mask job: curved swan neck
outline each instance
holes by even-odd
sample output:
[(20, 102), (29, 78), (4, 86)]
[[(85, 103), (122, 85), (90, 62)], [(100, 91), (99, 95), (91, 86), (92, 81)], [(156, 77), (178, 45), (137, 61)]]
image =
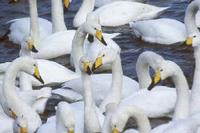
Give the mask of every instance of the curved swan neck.
[(138, 79), (139, 84), (139, 88), (141, 89), (149, 87), (148, 86), (151, 82), (151, 78), (149, 72), (149, 66), (145, 59), (144, 59), (140, 57), (139, 57), (136, 63), (136, 71)]
[(158, 67), (160, 63), (161, 64), (162, 61), (164, 61), (164, 58), (161, 56), (155, 53), (150, 51), (146, 51), (141, 54), (140, 55), (137, 60), (136, 65), (136, 71), (139, 83), (139, 85), (140, 89), (145, 88), (146, 88), (150, 85), (151, 81), (151, 77), (149, 73), (149, 67), (153, 68), (155, 71)]
[(32, 36), (35, 43), (36, 44), (38, 44), (39, 39), (38, 41), (40, 35), (38, 34), (40, 34), (39, 31), (39, 24), (38, 17), (37, 4), (37, 0), (29, 0), (30, 10), (30, 30), (31, 28), (30, 35)]
[(124, 110), (124, 114), (127, 114), (129, 118), (132, 117), (135, 119), (138, 126), (139, 133), (149, 133), (151, 132), (151, 128), (150, 123), (147, 117), (143, 112), (143, 111), (140, 110), (135, 107), (129, 106), (130, 107), (125, 107)]
[(75, 34), (72, 42), (72, 49), (71, 56), (72, 56), (71, 58), (73, 59), (73, 63), (75, 68), (75, 72), (79, 73), (80, 74), (81, 72), (79, 68), (79, 61), (81, 57), (82, 57), (84, 53), (83, 50), (83, 46), (85, 38), (87, 34), (84, 32), (83, 33), (83, 28), (81, 25), (80, 29), (79, 27)]
[(93, 11), (95, 2), (95, 0), (83, 0), (83, 4), (82, 2), (81, 6), (78, 11), (74, 18), (73, 23), (74, 26), (77, 27), (78, 27), (86, 21), (87, 14)]
[(52, 12), (51, 10), (52, 16), (52, 20), (53, 28), (52, 26), (53, 32), (53, 33), (61, 31), (67, 30), (64, 19), (63, 5), (62, 0), (51, 0), (51, 4), (52, 8), (51, 7)]
[(82, 77), (84, 93), (84, 108), (85, 118), (84, 116), (85, 122), (85, 130), (89, 133), (101, 132), (101, 129), (97, 114), (95, 107), (96, 107), (94, 102), (93, 97), (91, 83), (91, 76), (88, 75), (82, 72)]
[(199, 9), (199, 2), (197, 1), (193, 1), (192, 3), (188, 5), (188, 7), (186, 11), (184, 22), (185, 22), (186, 29), (188, 34), (190, 35), (194, 33), (199, 33), (198, 28), (197, 28), (195, 20), (196, 14)]
[(175, 109), (173, 119), (174, 120), (187, 118), (189, 113), (189, 87), (186, 79), (182, 71), (181, 70), (177, 70), (175, 75), (174, 73), (173, 77), (172, 75), (172, 79), (175, 85), (177, 92), (177, 97)]
[(18, 60), (12, 63), (9, 67), (5, 74), (4, 81), (3, 90), (4, 96), (5, 94), (5, 99), (7, 102), (8, 108), (9, 108), (16, 113), (17, 116), (24, 116), (28, 121), (28, 128), (30, 132), (34, 132), (42, 123), (40, 118), (38, 114), (29, 106), (22, 100), (20, 99), (18, 94), (15, 88), (15, 82), (17, 74), (20, 71), (26, 71), (26, 68), (24, 68), (24, 63), (20, 62), (19, 58)]

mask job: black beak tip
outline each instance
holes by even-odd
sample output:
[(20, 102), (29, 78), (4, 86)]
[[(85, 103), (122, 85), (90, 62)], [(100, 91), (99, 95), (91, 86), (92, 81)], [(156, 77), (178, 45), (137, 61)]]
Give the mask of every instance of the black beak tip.
[(37, 53), (38, 53), (38, 51), (34, 46), (31, 50), (32, 52)]
[(107, 44), (105, 40), (103, 39), (105, 38), (102, 38), (102, 42), (106, 47), (107, 45)]
[(90, 75), (92, 74), (92, 72), (88, 66), (87, 70), (87, 74)]
[(147, 89), (147, 90), (151, 91), (152, 90), (154, 86), (153, 81)]

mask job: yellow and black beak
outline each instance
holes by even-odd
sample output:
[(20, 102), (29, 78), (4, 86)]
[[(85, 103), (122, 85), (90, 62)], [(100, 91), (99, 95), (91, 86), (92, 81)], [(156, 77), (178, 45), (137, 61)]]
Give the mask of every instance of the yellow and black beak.
[(20, 127), (20, 133), (28, 133), (28, 129), (25, 127)]
[(83, 67), (84, 71), (85, 72), (89, 75), (93, 74), (92, 73), (92, 72), (90, 68), (90, 62), (86, 61), (83, 63)]
[(153, 76), (152, 79), (152, 81), (149, 87), (148, 86), (148, 90), (152, 90), (152, 88), (158, 84), (161, 80), (161, 77), (160, 70), (157, 70)]
[(64, 0), (64, 4), (65, 10), (68, 9), (68, 8), (70, 4), (70, 0)]
[(11, 117), (14, 119), (18, 118), (17, 117), (16, 113), (10, 109), (11, 113)]
[(92, 67), (92, 71), (94, 71), (103, 65), (103, 58), (102, 60), (103, 56), (100, 56), (99, 58), (98, 56), (94, 63)]
[(17, 0), (10, 0), (9, 3), (10, 4), (17, 3), (19, 1)]
[(117, 128), (113, 128), (112, 131), (112, 133), (120, 133), (120, 132)]
[(192, 46), (193, 40), (193, 38), (192, 37), (188, 37), (186, 41), (186, 45), (191, 46)]
[(104, 39), (102, 33), (102, 31), (97, 29), (96, 30), (96, 38), (102, 43), (106, 46), (107, 46), (107, 44)]
[(69, 130), (68, 133), (75, 133), (74, 130)]
[(28, 42), (27, 46), (28, 44), (28, 49), (35, 53), (39, 52), (38, 51), (35, 47), (33, 43), (32, 42)]
[(44, 84), (44, 82), (40, 75), (39, 70), (37, 66), (35, 66), (34, 72), (33, 76), (43, 84)]

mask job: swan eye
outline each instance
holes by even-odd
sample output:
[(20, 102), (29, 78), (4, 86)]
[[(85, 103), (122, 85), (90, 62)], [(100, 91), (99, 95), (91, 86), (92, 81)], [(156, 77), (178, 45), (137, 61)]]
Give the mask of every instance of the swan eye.
[(194, 35), (193, 38), (196, 38), (196, 35)]
[(163, 70), (164, 69), (160, 69), (161, 73)]
[(105, 57), (105, 54), (103, 54), (102, 57)]

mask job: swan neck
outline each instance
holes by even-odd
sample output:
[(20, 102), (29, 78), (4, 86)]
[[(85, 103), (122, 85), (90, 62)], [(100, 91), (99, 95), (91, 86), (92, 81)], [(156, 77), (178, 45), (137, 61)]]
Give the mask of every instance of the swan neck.
[(121, 98), (122, 84), (122, 80), (123, 80), (122, 78), (123, 72), (122, 68), (120, 55), (117, 55), (116, 59), (115, 60), (112, 65), (112, 88), (111, 86), (112, 90), (112, 93), (116, 93), (114, 94), (116, 95), (120, 98), (119, 99)]
[(135, 119), (138, 127), (139, 132), (142, 133), (149, 133), (151, 132), (151, 128), (150, 123), (147, 117), (143, 112), (143, 111), (140, 110), (134, 107), (127, 107), (127, 113), (129, 118), (132, 117)]
[(83, 1), (80, 8), (79, 9), (75, 16), (73, 21), (73, 25), (76, 27), (78, 27), (85, 22), (87, 17), (88, 13), (92, 12), (94, 8), (95, 0), (83, 0)]
[(150, 83), (151, 83), (151, 77), (149, 73), (149, 66), (148, 62), (144, 59), (140, 57), (139, 57), (136, 64), (136, 71), (138, 79), (139, 85), (139, 87), (140, 89), (147, 88)]
[(189, 113), (189, 87), (186, 79), (182, 71), (178, 69), (176, 74), (172, 76), (172, 78), (174, 82), (177, 94), (177, 98), (176, 103), (174, 114), (173, 120), (182, 119), (187, 118)]
[(93, 98), (93, 94), (91, 84), (91, 76), (86, 74), (82, 72), (82, 77), (84, 93), (84, 112), (85, 118), (84, 116), (85, 122), (85, 130), (89, 133), (101, 132), (100, 124), (98, 118), (96, 110), (95, 106), (96, 108)]
[(188, 7), (186, 11), (185, 20), (184, 18), (186, 29), (188, 34), (190, 35), (194, 33), (199, 33), (199, 31), (196, 25), (195, 18), (196, 18), (196, 14), (199, 9), (198, 3), (195, 3), (198, 1), (195, 1), (188, 5)]
[(38, 41), (40, 35), (38, 34), (40, 34), (39, 31), (39, 24), (38, 17), (37, 4), (37, 0), (29, 0), (30, 10), (30, 30), (31, 28), (30, 34), (33, 39), (35, 44), (38, 44), (39, 39)]
[(52, 26), (53, 33), (61, 31), (67, 30), (64, 19), (63, 4), (62, 0), (51, 0), (52, 9), (51, 7), (52, 12), (51, 10), (52, 16), (52, 24), (53, 28)]
[(75, 72), (80, 74), (81, 72), (79, 68), (79, 62), (80, 58), (84, 55), (83, 47), (85, 38), (87, 34), (83, 32), (83, 28), (81, 26), (76, 32), (74, 37), (72, 41), (72, 50), (71, 55), (73, 59), (73, 63), (75, 67)]
[(192, 114), (196, 113), (200, 111), (200, 107), (198, 106), (200, 101), (200, 84), (199, 80), (200, 74), (200, 47), (198, 46), (194, 48), (194, 52), (195, 64), (195, 68), (193, 81), (192, 90), (190, 102), (191, 102), (190, 105), (190, 114)]

